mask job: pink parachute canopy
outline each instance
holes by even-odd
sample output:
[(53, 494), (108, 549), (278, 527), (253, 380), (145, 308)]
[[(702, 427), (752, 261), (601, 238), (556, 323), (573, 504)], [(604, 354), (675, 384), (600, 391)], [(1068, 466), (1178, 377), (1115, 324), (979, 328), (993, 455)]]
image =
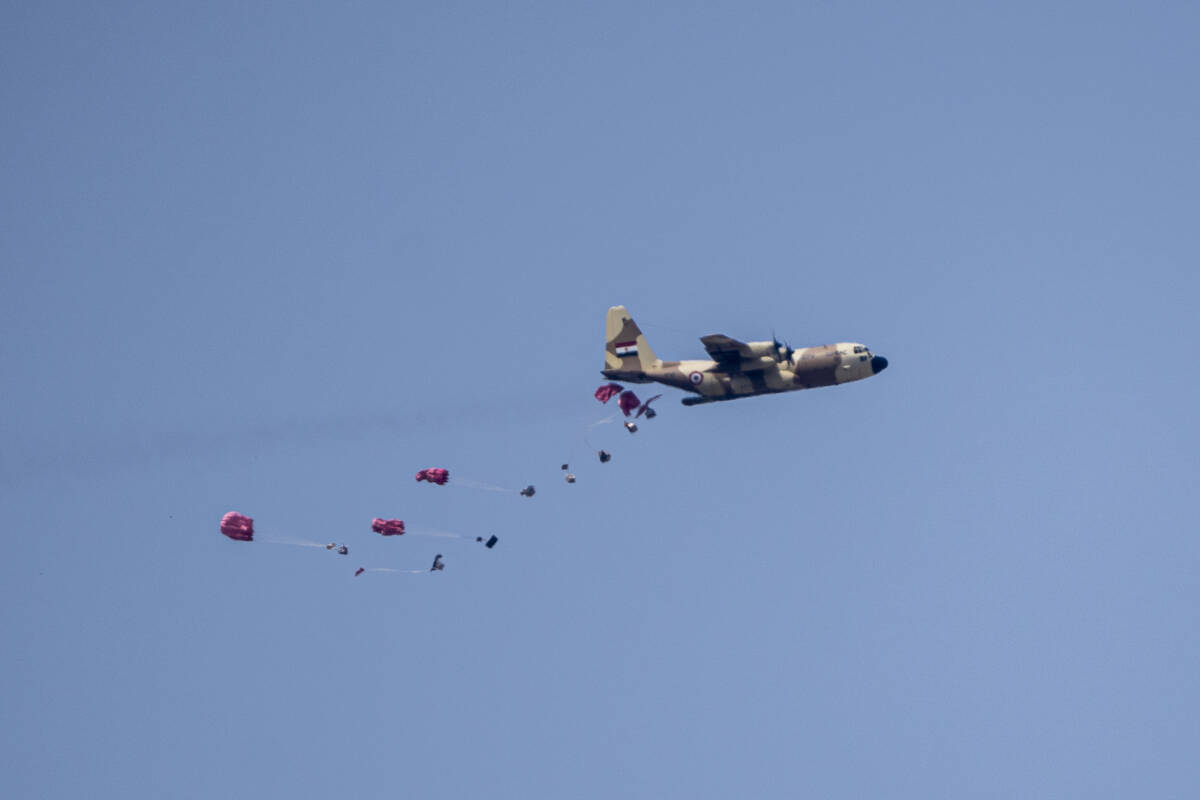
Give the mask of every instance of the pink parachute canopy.
[(223, 516), (220, 525), (221, 533), (231, 539), (241, 541), (253, 541), (253, 519), (232, 510)]
[(617, 395), (621, 392), (622, 387), (615, 383), (609, 383), (596, 389), (594, 395), (596, 399), (605, 404), (613, 397)]
[(621, 393), (618, 399), (618, 406), (627, 418), (640, 405), (640, 401), (632, 390), (626, 390)]
[(416, 481), (426, 481), (440, 485), (444, 485), (448, 480), (449, 475), (448, 470), (441, 468), (428, 468), (420, 470), (416, 474)]
[(403, 521), (398, 519), (388, 519), (374, 518), (371, 526), (373, 531), (384, 536), (401, 535), (405, 534), (405, 525)]
[(450, 470), (437, 467), (431, 467), (427, 469), (422, 469), (416, 476), (416, 480), (423, 481), (427, 481), (431, 483), (437, 483), (438, 486), (445, 486), (445, 482), (450, 480)]

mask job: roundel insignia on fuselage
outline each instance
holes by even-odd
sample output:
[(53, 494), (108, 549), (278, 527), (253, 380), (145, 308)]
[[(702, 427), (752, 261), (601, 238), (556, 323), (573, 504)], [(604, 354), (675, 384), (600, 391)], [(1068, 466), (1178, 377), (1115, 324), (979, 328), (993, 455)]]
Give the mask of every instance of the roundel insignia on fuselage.
[(698, 371), (694, 371), (690, 373), (689, 378), (690, 382), (694, 385), (700, 385), (704, 378), (704, 374)]

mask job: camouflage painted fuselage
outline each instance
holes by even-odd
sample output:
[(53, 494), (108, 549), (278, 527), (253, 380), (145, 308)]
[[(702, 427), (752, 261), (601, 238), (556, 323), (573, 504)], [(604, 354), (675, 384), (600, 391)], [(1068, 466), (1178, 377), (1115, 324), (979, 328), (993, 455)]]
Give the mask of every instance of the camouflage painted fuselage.
[(792, 349), (775, 342), (740, 342), (721, 335), (706, 336), (701, 339), (713, 360), (664, 361), (656, 357), (638, 326), (623, 305), (609, 308), (606, 323), (606, 343), (604, 376), (613, 380), (637, 383), (659, 382), (700, 396), (683, 398), (685, 406), (749, 396), (836, 385), (871, 377), (887, 367), (887, 359), (874, 355), (864, 344), (844, 343)]

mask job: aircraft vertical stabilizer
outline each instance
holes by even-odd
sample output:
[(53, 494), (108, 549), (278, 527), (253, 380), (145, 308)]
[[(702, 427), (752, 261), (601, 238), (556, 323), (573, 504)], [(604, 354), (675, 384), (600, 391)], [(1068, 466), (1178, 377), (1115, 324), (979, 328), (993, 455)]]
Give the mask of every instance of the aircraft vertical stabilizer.
[(609, 309), (606, 319), (606, 335), (605, 372), (620, 373), (619, 379), (636, 381), (640, 374), (661, 364), (645, 337), (625, 307), (615, 306)]

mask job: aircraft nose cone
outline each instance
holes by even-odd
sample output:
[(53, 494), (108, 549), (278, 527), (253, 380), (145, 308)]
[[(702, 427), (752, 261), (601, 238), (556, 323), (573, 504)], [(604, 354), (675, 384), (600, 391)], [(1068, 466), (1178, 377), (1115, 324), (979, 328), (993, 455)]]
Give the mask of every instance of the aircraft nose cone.
[(874, 374), (878, 374), (888, 367), (888, 361), (885, 357), (876, 355), (877, 356), (873, 356), (870, 363)]

